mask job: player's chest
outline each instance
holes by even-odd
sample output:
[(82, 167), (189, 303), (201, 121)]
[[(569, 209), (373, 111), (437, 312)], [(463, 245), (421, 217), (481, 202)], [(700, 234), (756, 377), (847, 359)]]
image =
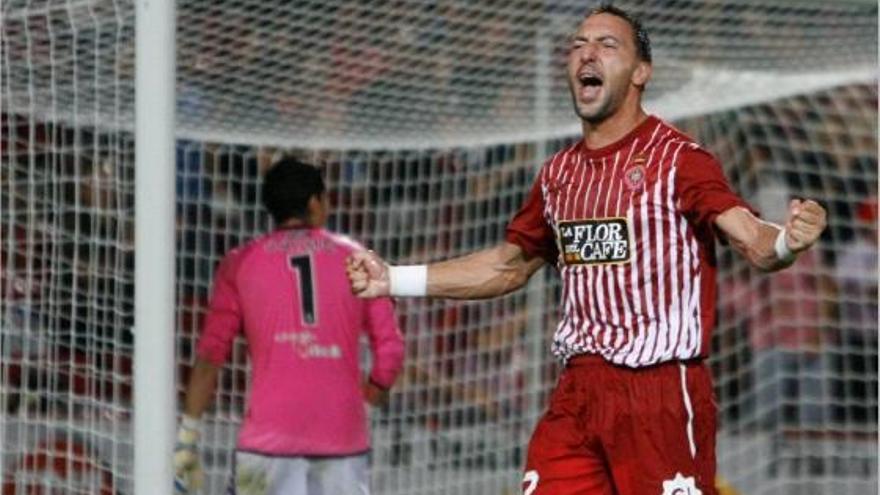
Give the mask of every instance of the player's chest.
[(675, 199), (672, 168), (669, 162), (652, 163), (637, 158), (625, 164), (587, 164), (593, 167), (570, 167), (546, 182), (544, 187), (545, 217), (554, 230), (562, 261), (566, 264), (616, 264), (629, 262), (635, 241), (646, 237), (644, 225), (665, 224), (675, 216)]
[(572, 163), (544, 177), (543, 187), (545, 214), (553, 223), (582, 219), (596, 219), (626, 217), (631, 209), (645, 203), (650, 203), (663, 208), (674, 195), (673, 164), (668, 160), (652, 160), (647, 156), (638, 155), (626, 161), (607, 159)]

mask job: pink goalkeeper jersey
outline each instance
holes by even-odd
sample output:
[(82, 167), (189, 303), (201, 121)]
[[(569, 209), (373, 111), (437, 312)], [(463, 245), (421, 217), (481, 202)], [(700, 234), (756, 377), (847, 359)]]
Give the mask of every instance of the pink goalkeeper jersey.
[(370, 447), (359, 359), (359, 336), (363, 330), (368, 334), (373, 358), (370, 380), (383, 387), (391, 387), (402, 366), (404, 347), (390, 299), (361, 300), (352, 295), (345, 269), (345, 259), (358, 245), (345, 237), (317, 228), (296, 228), (274, 231), (230, 252), (217, 268), (210, 307), (198, 346), (198, 356), (220, 366), (230, 354), (235, 336), (242, 330), (247, 341), (252, 373), (246, 411), (237, 442), (239, 450), (271, 455), (345, 455), (363, 453)]

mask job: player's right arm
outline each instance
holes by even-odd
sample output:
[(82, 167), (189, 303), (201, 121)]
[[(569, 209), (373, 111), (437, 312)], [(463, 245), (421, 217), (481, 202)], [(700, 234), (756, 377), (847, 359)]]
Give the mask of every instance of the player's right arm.
[[(457, 299), (484, 299), (506, 294), (524, 286), (533, 273), (546, 262), (543, 258), (529, 255), (517, 244), (506, 242), (499, 245), (457, 258), (417, 267), (393, 267), (388, 265), (374, 253), (365, 251), (354, 253), (348, 261), (348, 271), (353, 291), (361, 297), (416, 295)], [(424, 283), (424, 293), (412, 292), (403, 286), (410, 284), (413, 277), (425, 277)]]
[(184, 414), (192, 418), (198, 420), (211, 403), (219, 374), (232, 349), (235, 337), (239, 334), (243, 323), (243, 317), (240, 299), (235, 279), (242, 251), (236, 250), (225, 257), (216, 270), (213, 289), (208, 309), (196, 350), (197, 359), (191, 373), (186, 393)]
[(211, 403), (216, 386), (221, 367), (201, 358), (197, 358), (195, 365), (191, 371), (185, 399), (184, 414), (178, 429), (173, 461), (175, 473), (175, 494), (188, 495), (196, 491), (202, 486), (204, 477), (199, 457), (198, 448), (202, 430), (200, 418)]
[(394, 296), (426, 296), (456, 299), (484, 299), (506, 294), (524, 286), (530, 277), (546, 262), (553, 262), (557, 256), (555, 236), (544, 216), (543, 183), (540, 174), (526, 198), (524, 204), (508, 225), (504, 243), (460, 257), (427, 265), (404, 267), (390, 267), (380, 258), (372, 252), (357, 252), (349, 259), (348, 270), (353, 292), (361, 297)]
[(190, 494), (198, 490), (203, 482), (203, 473), (198, 452), (198, 446), (201, 435), (201, 416), (211, 403), (216, 386), (219, 372), (231, 349), (233, 341), (240, 329), (242, 322), (241, 308), (234, 279), (236, 252), (232, 252), (222, 261), (215, 274), (214, 287), (204, 327), (198, 345), (196, 362), (191, 372), (185, 399), (184, 414), (179, 425), (173, 461), (175, 473), (175, 494)]
[(184, 414), (190, 418), (199, 419), (211, 404), (216, 387), (218, 379), (222, 366), (213, 363), (203, 358), (198, 357), (190, 373), (184, 406)]

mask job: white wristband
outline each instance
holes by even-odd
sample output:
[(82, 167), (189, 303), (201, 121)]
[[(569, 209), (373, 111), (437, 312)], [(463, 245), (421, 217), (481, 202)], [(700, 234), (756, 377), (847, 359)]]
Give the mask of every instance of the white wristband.
[(427, 265), (410, 265), (406, 266), (393, 266), (389, 267), (389, 280), (390, 286), (389, 291), (391, 296), (425, 296), (427, 293)]
[(774, 247), (777, 258), (781, 261), (787, 263), (793, 261), (796, 257), (796, 255), (788, 246), (785, 239), (786, 231), (783, 227), (777, 236)]

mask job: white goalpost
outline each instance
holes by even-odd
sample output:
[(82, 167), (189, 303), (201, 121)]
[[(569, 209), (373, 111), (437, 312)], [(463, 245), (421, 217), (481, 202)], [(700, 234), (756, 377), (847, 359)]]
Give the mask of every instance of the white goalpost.
[(135, 238), (134, 417), (134, 491), (136, 495), (156, 494), (157, 487), (173, 487), (172, 453), (177, 420), (175, 392), (176, 369), (174, 329), (175, 325), (175, 145), (175, 79), (176, 57), (175, 34), (176, 19), (175, 2), (168, 0), (136, 0), (135, 73)]
[[(579, 136), (563, 73), (566, 37), (593, 2), (532, 0), (420, 0), (291, 2), (282, 0), (5, 0), (0, 15), (0, 441), (0, 495), (43, 493), (137, 495), (170, 492), (172, 436), (216, 264), (228, 250), (270, 227), (260, 207), (260, 176), (276, 156), (288, 152), (322, 167), (333, 208), (328, 226), (358, 239), (394, 263), (420, 263), (456, 256), (499, 242), (545, 157)], [(829, 209), (829, 227), (813, 254), (777, 276), (757, 273), (725, 247), (719, 247), (718, 319), (710, 358), (719, 406), (718, 466), (725, 495), (877, 494), (877, 4), (859, 0), (621, 0), (614, 3), (643, 17), (654, 45), (654, 75), (646, 95), (647, 108), (696, 138), (719, 158), (734, 188), (773, 221), (790, 196), (814, 197)], [(559, 370), (548, 351), (560, 298), (558, 278), (548, 267), (517, 293), (492, 301), (399, 300), (396, 307), (407, 345), (405, 368), (386, 407), (372, 411), (371, 483), (377, 495), (517, 494), (530, 431), (543, 410)], [(203, 494), (223, 493), (247, 393), (247, 348), (240, 341), (224, 370), (199, 448), (208, 474)]]

